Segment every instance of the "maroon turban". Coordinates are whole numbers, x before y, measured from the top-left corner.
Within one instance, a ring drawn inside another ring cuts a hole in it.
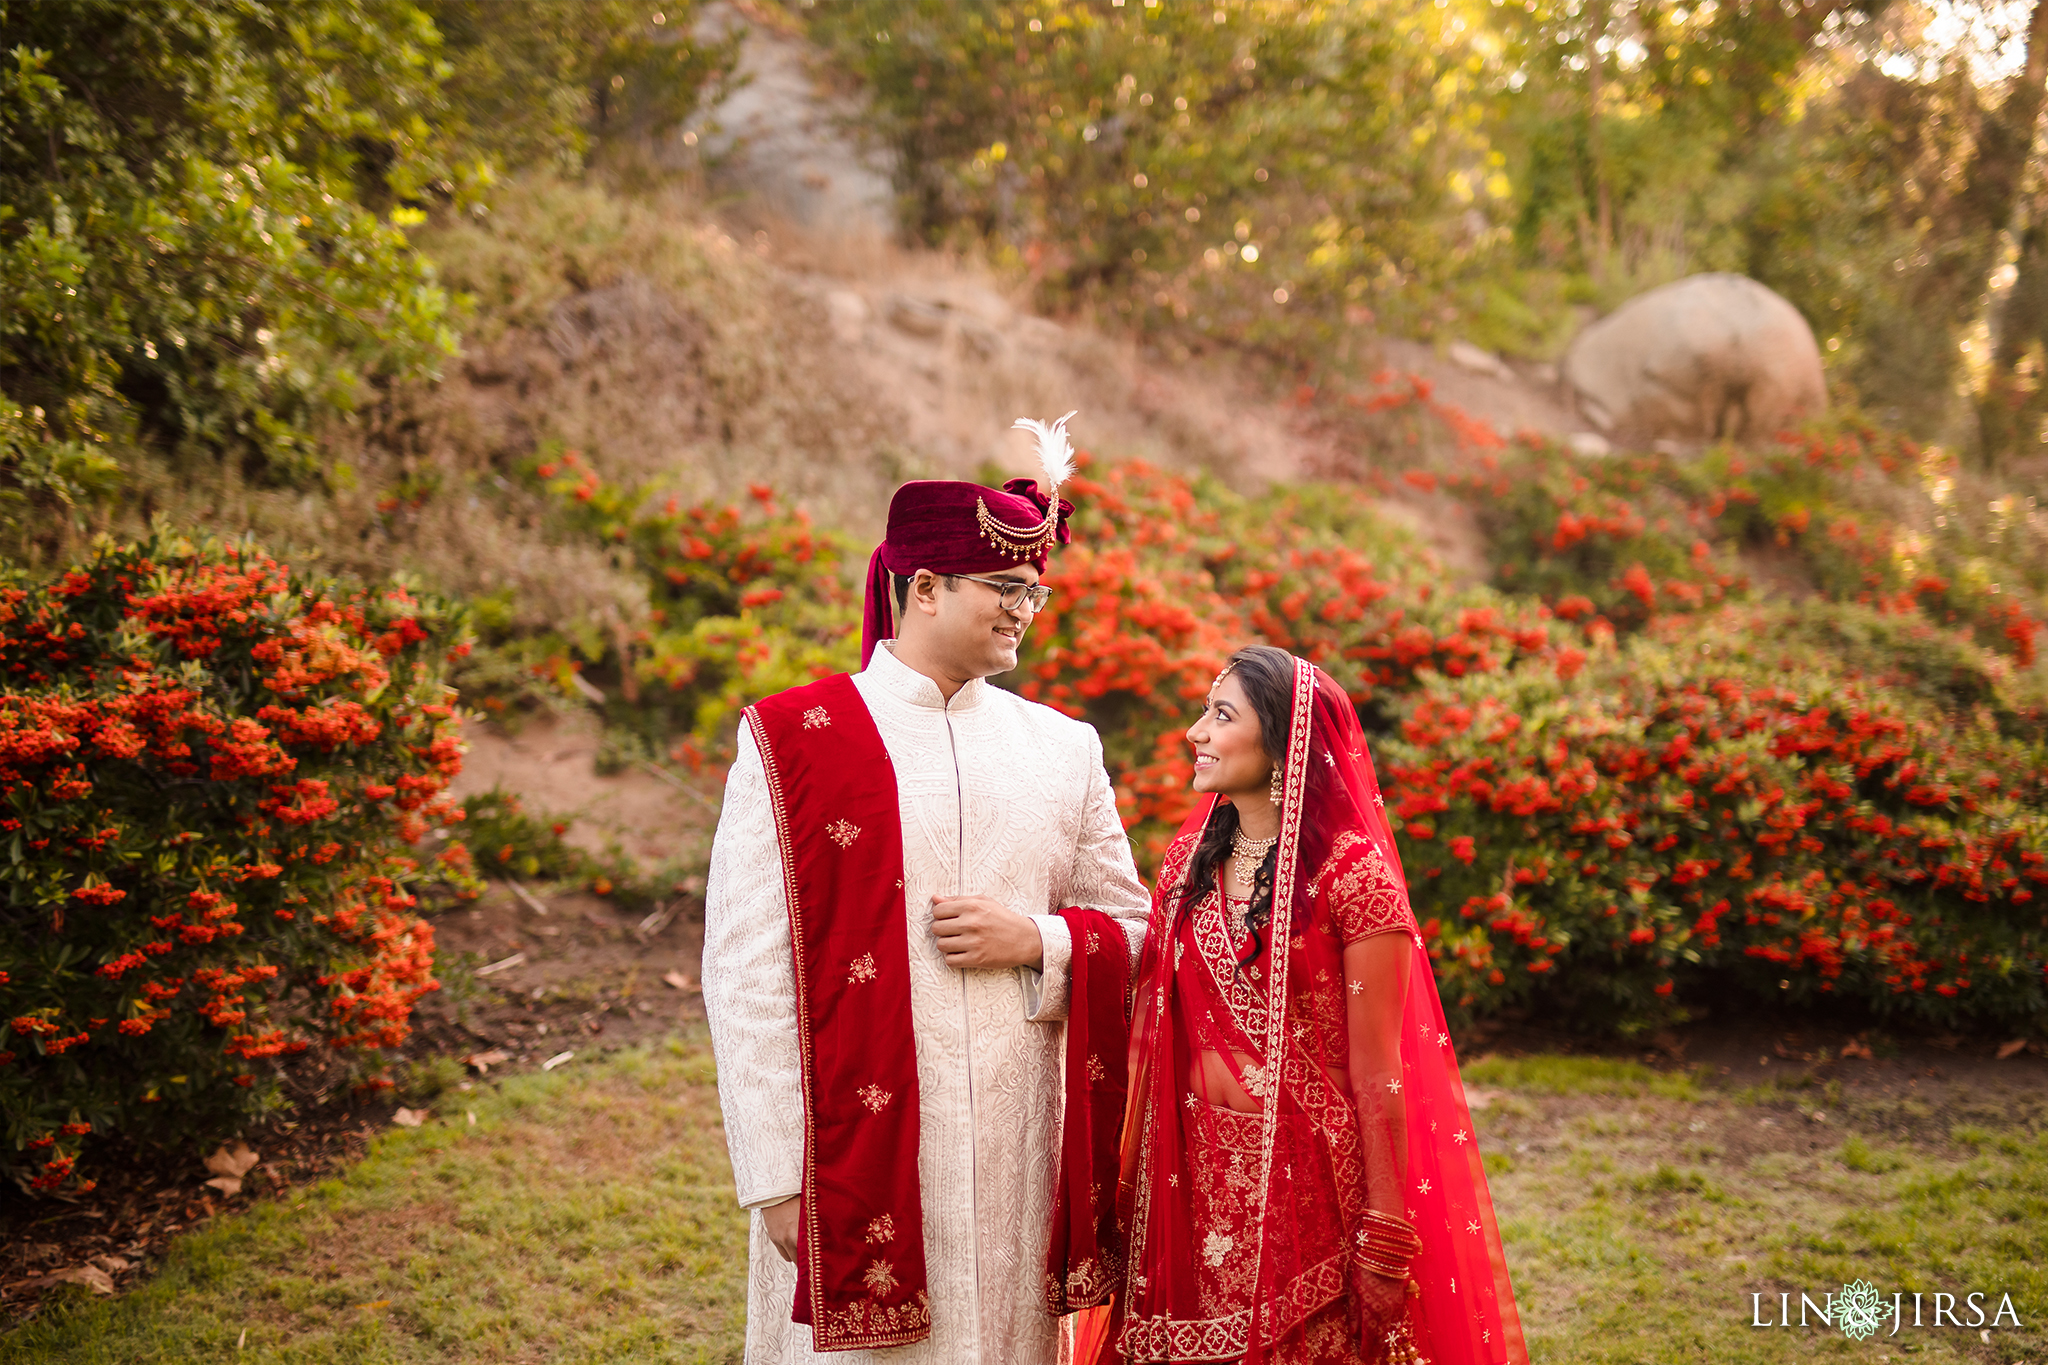
[[[873,552],[867,577],[861,662],[864,669],[879,641],[892,635],[891,574],[907,577],[922,569],[938,574],[980,574],[1005,570],[1028,563],[1043,573],[1052,545],[1069,543],[1072,504],[1062,498],[1054,515],[1050,497],[1030,478],[1009,479],[1001,491],[960,481],[914,481],[899,487],[891,502],[885,541]]]

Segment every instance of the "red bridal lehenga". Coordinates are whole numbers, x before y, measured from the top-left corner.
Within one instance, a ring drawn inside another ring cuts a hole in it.
[[[1244,929],[1244,909],[1215,890],[1190,904],[1182,894],[1195,848],[1218,805],[1207,797],[1171,845],[1162,867],[1136,988],[1132,1080],[1118,1202],[1127,1238],[1127,1280],[1110,1317],[1080,1328],[1076,1355],[1110,1361],[1428,1362],[1432,1365],[1501,1365],[1528,1360],[1458,1068],[1366,745],[1350,701],[1326,674],[1297,659],[1271,920],[1256,938]],[[1405,1219],[1421,1243],[1407,1266],[1412,1286],[1365,1267],[1379,1214]],[[1393,933],[1406,939],[1406,988],[1400,985],[1402,953],[1357,953],[1347,976],[1346,946]]]

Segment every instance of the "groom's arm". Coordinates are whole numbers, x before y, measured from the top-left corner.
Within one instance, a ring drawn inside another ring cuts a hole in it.
[[[804,1127],[794,974],[781,857],[761,759],[749,728],[743,723],[713,846],[706,892],[702,986],[717,1067],[721,1107],[739,1204],[750,1209],[766,1208],[801,1193]]]
[[[1150,905],[1149,894],[1139,878],[1132,858],[1130,841],[1118,813],[1114,791],[1104,770],[1100,738],[1089,728],[1088,783],[1076,842],[1066,874],[1054,882],[1060,905],[1101,910],[1117,920],[1126,935],[1133,964],[1143,941]],[[1067,1018],[1070,1002],[1071,939],[1065,920],[1055,913],[1029,916],[1039,928],[1044,954],[1039,972],[1025,974],[1026,1017],[1047,1023]]]

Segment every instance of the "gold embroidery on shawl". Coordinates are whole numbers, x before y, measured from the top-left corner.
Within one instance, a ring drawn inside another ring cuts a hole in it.
[[[849,1343],[824,1349],[848,1349],[853,1346],[870,1349],[906,1344],[928,1336],[932,1324],[928,1291],[919,1291],[916,1300],[891,1307],[857,1300],[843,1312],[826,1307],[814,1325],[815,1338],[822,1342]]]
[[[896,1287],[897,1283],[891,1264],[887,1261],[879,1258],[871,1262],[864,1276],[864,1281],[871,1294],[879,1298],[886,1295]]]
[[[861,828],[843,818],[827,826],[826,832],[837,845],[843,849],[849,847],[860,836]]]
[[[803,717],[803,725],[805,729],[812,729],[828,727],[831,723],[827,709],[821,705],[806,710]]]

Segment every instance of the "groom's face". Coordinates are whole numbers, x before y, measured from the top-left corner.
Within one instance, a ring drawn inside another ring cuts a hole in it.
[[[932,643],[956,678],[987,677],[1017,668],[1020,645],[1035,616],[1027,601],[1011,611],[1002,608],[1000,590],[983,583],[957,578],[949,589],[934,582],[930,596]],[[995,582],[1015,582],[1029,586],[1038,584],[1039,572],[1028,564],[976,576]]]

